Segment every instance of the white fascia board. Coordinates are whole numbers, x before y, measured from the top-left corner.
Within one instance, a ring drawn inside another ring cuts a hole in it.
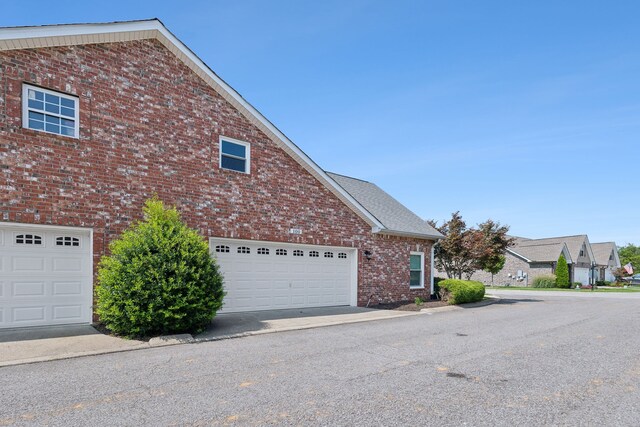
[[[594,254],[592,250],[591,245],[589,241],[588,236],[585,236],[585,245],[590,258],[591,263],[595,263],[596,262]]]
[[[237,92],[216,74],[190,49],[175,36],[157,19],[151,20],[97,24],[74,24],[33,27],[0,28],[0,51],[5,50],[67,45],[72,44],[84,44],[87,36],[97,36],[91,39],[91,43],[101,43],[128,40],[155,38],[164,44],[168,43],[179,51],[178,58],[188,65],[193,64],[213,83],[215,91],[219,88],[224,91],[235,101],[235,105],[250,114],[280,142],[285,150],[323,184],[338,196],[372,227],[374,233],[385,229],[384,225],[369,212],[354,198],[327,175],[325,171],[321,168],[294,143]],[[122,39],[117,37],[117,33],[128,33],[127,37]],[[32,41],[25,45],[24,41]]]

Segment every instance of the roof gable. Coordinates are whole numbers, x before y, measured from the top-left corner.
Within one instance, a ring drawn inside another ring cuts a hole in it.
[[[104,43],[110,43],[149,39],[156,39],[232,105],[252,123],[263,132],[340,200],[372,227],[374,233],[385,229],[384,225],[376,218],[350,194],[327,175],[325,171],[321,168],[283,133],[212,70],[192,51],[176,37],[157,19],[148,20],[92,24],[73,24],[32,27],[22,27],[0,28],[0,51]]]
[[[432,239],[439,239],[445,237],[425,221],[376,185],[366,181],[328,172],[326,173],[348,192],[384,225],[383,233],[387,234]]]
[[[609,265],[610,258],[613,254],[613,259],[614,263],[618,268],[621,264],[617,250],[617,245],[613,242],[603,242],[601,243],[593,243],[591,246],[594,254],[595,260],[597,265],[604,266]]]

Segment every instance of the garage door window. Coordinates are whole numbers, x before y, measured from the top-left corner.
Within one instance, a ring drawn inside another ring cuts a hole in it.
[[[279,256],[286,256],[287,254],[287,250],[283,249],[277,249],[276,251],[276,255]]]
[[[64,246],[79,247],[80,243],[78,238],[67,236],[59,236],[61,237],[56,237],[56,246]]]
[[[269,251],[270,252],[268,248],[258,248],[257,253],[257,254],[262,255],[269,255]]]
[[[342,259],[346,259],[347,258],[347,254],[345,253],[339,253],[338,256],[338,258]]]
[[[301,250],[294,250],[293,252],[293,256],[303,256],[304,254],[305,253]]]
[[[325,258],[333,258],[333,252],[325,252],[324,255]]]
[[[41,236],[30,234],[21,234],[16,236],[16,244],[42,245],[42,240]]]
[[[424,263],[424,254],[419,252],[412,252],[410,256],[410,288],[424,288],[424,271],[423,267]]]
[[[250,248],[248,247],[240,246],[242,247],[238,247],[237,252],[240,254],[250,254]]]
[[[229,253],[230,251],[230,250],[229,246],[223,245],[218,245],[215,247],[215,251],[218,253]]]

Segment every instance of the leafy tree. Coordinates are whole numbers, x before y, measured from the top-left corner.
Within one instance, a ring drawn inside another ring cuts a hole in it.
[[[207,244],[200,235],[185,224],[175,208],[167,209],[156,197],[147,201],[143,209],[144,220],[135,223],[110,245],[111,255],[102,257],[98,274],[97,301],[97,312],[102,322],[113,332],[127,337],[139,337],[170,333],[199,332],[205,328],[221,307],[224,294],[222,278],[215,262],[210,256]]]
[[[496,222],[488,220],[478,225],[478,229],[472,228],[467,228],[466,224],[459,212],[454,212],[449,220],[438,226],[434,219],[427,222],[439,231],[446,237],[439,241],[435,248],[435,265],[438,270],[446,272],[449,278],[462,279],[463,274],[468,280],[477,271],[497,263],[497,257],[504,254],[505,250],[512,244],[513,240],[507,236],[508,226],[501,226]]]
[[[561,288],[570,288],[569,276],[569,272],[567,263],[566,259],[562,253],[558,259],[555,272],[556,278],[556,287]]]
[[[631,263],[635,271],[636,270],[640,270],[640,246],[636,246],[632,244],[628,244],[618,249],[618,255],[619,253],[621,263],[623,266],[629,263]]]
[[[624,277],[625,277],[629,276],[628,272],[623,268],[621,267],[612,270],[612,274],[613,274],[616,281],[617,282],[622,282]]]
[[[485,260],[483,266],[483,270],[491,274],[491,283],[493,287],[494,275],[500,272],[504,267],[507,258],[503,255],[496,255],[492,257]]]

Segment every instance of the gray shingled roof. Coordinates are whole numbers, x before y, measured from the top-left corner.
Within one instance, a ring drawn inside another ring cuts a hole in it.
[[[390,234],[409,235],[430,239],[435,239],[444,237],[443,235],[418,216],[373,183],[333,173],[326,172],[333,179],[358,202],[387,228],[382,231]]]
[[[591,244],[592,251],[593,251],[596,263],[599,265],[605,266],[609,264],[609,259],[612,252],[616,247],[614,242],[604,242],[602,243],[595,243]]]
[[[578,235],[574,236],[565,236],[549,238],[525,240],[520,243],[519,247],[524,247],[541,245],[548,244],[566,244],[571,257],[574,262],[578,259],[581,248],[582,250],[583,243],[588,240],[586,235]]]
[[[525,240],[523,241],[516,239],[515,245],[509,248],[509,250],[533,262],[556,262],[558,259],[565,245],[564,242],[545,243],[537,244],[521,244],[527,242],[532,242]]]

